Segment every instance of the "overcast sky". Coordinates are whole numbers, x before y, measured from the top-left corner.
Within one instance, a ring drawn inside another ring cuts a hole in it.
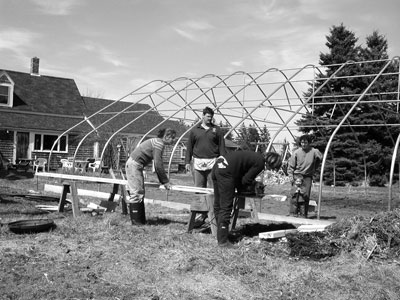
[[[207,74],[227,75],[235,71],[256,72],[275,67],[279,69],[301,67],[307,64],[318,64],[320,52],[327,52],[325,41],[331,27],[343,24],[359,38],[359,44],[365,45],[365,37],[376,29],[388,39],[390,57],[400,55],[400,35],[399,0],[231,0],[32,0],[0,0],[0,69],[29,72],[31,57],[40,57],[40,73],[44,75],[73,78],[83,95],[114,99],[118,99],[147,82],[158,79],[171,80],[182,76],[197,77]]]

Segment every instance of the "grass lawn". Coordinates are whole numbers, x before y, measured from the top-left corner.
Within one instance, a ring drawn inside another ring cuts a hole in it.
[[[399,299],[400,291],[399,245],[400,215],[397,209],[387,214],[388,188],[324,188],[320,216],[337,222],[326,237],[313,234],[298,235],[274,240],[259,240],[257,231],[286,225],[266,222],[255,224],[249,218],[240,218],[237,229],[230,237],[235,241],[236,249],[222,249],[217,247],[215,238],[206,230],[186,233],[189,211],[171,209],[157,205],[146,205],[146,226],[132,226],[128,216],[122,214],[119,206],[116,212],[99,215],[86,214],[74,219],[71,211],[46,213],[36,208],[38,204],[58,205],[37,197],[25,197],[26,194],[42,194],[44,183],[61,184],[56,180],[37,179],[30,174],[15,173],[0,177],[0,221],[4,224],[0,230],[0,299],[215,299],[283,299],[363,299],[380,300]],[[52,231],[33,234],[15,234],[5,225],[15,219],[53,219],[57,226]],[[146,198],[189,203],[197,200],[196,195],[179,192],[166,192],[156,188],[147,188]],[[256,203],[263,213],[287,214],[287,203],[269,200]],[[191,178],[186,175],[172,175],[172,183],[191,186]],[[290,189],[287,185],[269,186],[270,194],[287,194]],[[110,191],[110,187],[105,185],[81,184],[77,188]],[[90,202],[99,203],[100,199],[81,197],[82,205]],[[320,256],[303,255],[311,249]],[[317,189],[313,188],[313,196],[315,200]],[[393,198],[398,199],[397,190]]]

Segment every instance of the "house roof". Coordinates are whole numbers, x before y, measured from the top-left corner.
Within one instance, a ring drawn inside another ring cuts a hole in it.
[[[146,104],[134,104],[127,102],[116,102],[112,100],[87,97],[82,97],[73,79],[45,76],[0,69],[0,74],[3,70],[14,83],[14,94],[13,107],[0,107],[0,128],[12,130],[65,131],[83,121],[87,116],[93,125],[97,127],[121,111],[126,110],[105,124],[99,131],[113,132],[125,126],[132,120],[140,116],[143,112],[150,111],[122,130],[121,133],[144,134],[153,128],[156,124],[160,124],[164,119],[158,112],[152,111],[150,106]],[[176,121],[166,121],[163,127],[173,127],[180,135],[186,129]],[[89,132],[91,128],[88,122],[84,122],[69,133]],[[98,114],[93,114],[106,107],[108,107]],[[159,128],[151,133],[156,134]]]
[[[49,76],[37,75],[32,75],[28,73],[4,70],[14,82],[14,100],[13,107],[8,109],[15,111],[33,112],[54,114],[58,114],[66,116],[83,116],[83,102],[79,91],[73,79],[62,78]]]
[[[0,128],[24,130],[55,130],[64,131],[71,127],[83,119],[83,103],[78,89],[73,79],[33,75],[26,73],[7,70],[0,70],[5,72],[11,78],[14,83],[13,107],[1,107],[0,112],[2,116],[0,119]]]
[[[155,126],[165,120],[157,111],[153,110],[148,104],[134,103],[120,101],[118,102],[110,100],[97,98],[83,97],[83,100],[85,104],[87,115],[92,123],[97,126],[105,122],[107,122],[103,127],[113,130],[127,126],[121,131],[125,133],[145,134]],[[159,129],[167,127],[175,129],[178,135],[182,134],[186,129],[186,127],[182,126],[178,121],[166,120],[161,127],[155,129],[151,134],[156,135]],[[106,108],[92,117],[90,116],[104,108]],[[133,122],[131,124],[127,125],[129,122]]]

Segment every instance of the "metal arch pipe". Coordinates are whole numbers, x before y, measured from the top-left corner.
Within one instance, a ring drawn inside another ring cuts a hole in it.
[[[267,151],[269,151],[275,139],[278,135],[287,125],[307,104],[314,96],[315,95],[337,74],[345,65],[349,63],[350,62],[346,62],[346,63],[341,65],[328,79],[304,101],[303,105],[298,108],[286,121],[276,132],[272,138],[271,139],[269,144],[267,148]],[[305,69],[306,67],[313,66],[314,68],[314,65],[305,65],[301,70]]]
[[[191,78],[185,77],[187,78],[185,79],[190,81],[202,92],[198,98],[199,98],[204,95],[208,100],[209,102],[213,104],[212,101],[206,93],[209,91],[205,92],[204,93],[203,89],[196,83],[202,79],[210,77],[219,77],[214,74],[208,74],[201,77],[196,80],[194,80]],[[185,99],[181,96],[179,92],[176,92],[175,95],[178,94],[181,99],[186,103]],[[188,84],[185,88],[180,90],[180,91],[187,90],[188,86]],[[154,106],[156,105],[154,104],[156,103],[152,102]],[[173,94],[170,98],[173,96],[174,96]],[[177,90],[175,89],[174,89],[175,91]],[[187,106],[186,104],[185,106]]]
[[[162,80],[154,80],[143,85],[126,95],[122,97],[116,101],[114,101],[108,105],[79,122],[62,133],[60,134],[54,142],[49,153],[48,161],[50,162],[51,157],[52,154],[55,146],[61,138],[63,136],[85,122],[103,111],[119,102],[127,97],[151,84],[155,83],[156,82],[166,82]],[[50,163],[49,163],[47,167],[48,169],[47,168],[48,172],[50,168]],[[75,157],[74,155],[74,159],[75,161]]]
[[[151,95],[155,94],[162,89],[167,86],[170,86],[175,92],[176,93],[162,101],[159,105],[163,103],[176,94],[179,93],[172,85],[173,82],[184,79],[188,79],[185,77],[179,77],[181,78],[177,78],[174,80],[169,82],[165,81],[162,81],[166,84],[161,87],[152,92],[152,93],[148,94],[138,101],[127,107],[121,111],[117,114],[107,120],[97,127],[96,129],[104,125],[110,121],[136,104],[137,104],[149,97],[153,104],[154,103]],[[135,121],[139,118],[154,109],[149,109],[143,113],[138,117],[131,121],[129,123],[122,127],[116,132],[107,140],[106,144],[103,149],[101,156],[101,160],[102,159],[106,147],[110,141],[115,135]],[[87,134],[84,138],[84,139],[90,134],[94,132],[93,130]],[[76,150],[76,154],[77,152],[79,147],[83,140],[81,140],[81,142]]]
[[[389,183],[389,189],[388,210],[391,211],[392,209],[392,189],[394,172],[395,164],[397,156],[400,140],[400,133],[397,138],[393,152],[391,164],[390,174]],[[398,67],[399,68],[398,77],[397,97],[397,100],[399,100],[400,92],[400,63]],[[395,59],[399,61],[400,57],[398,56],[397,56],[393,58],[393,60]]]
[[[285,85],[287,83],[289,84],[294,92],[297,96],[300,101],[301,102],[302,102],[301,98],[297,91],[292,84],[291,79],[298,75],[296,74],[298,73],[295,74],[289,79],[284,72],[278,69],[278,71],[286,80],[279,88],[279,90],[282,86],[284,90],[286,95],[287,96],[287,91]],[[274,94],[272,94],[267,97],[267,96],[258,84],[256,82],[256,84],[260,91],[266,99],[270,104],[273,109],[280,119],[283,124],[284,120],[277,110],[273,105],[269,98],[273,95]],[[311,65],[307,65],[298,72],[300,72],[306,69],[306,68],[310,66]],[[288,129],[288,130],[292,137],[294,138],[294,136],[289,128]],[[289,106],[290,106],[290,100],[287,98]],[[314,68],[313,64],[312,67]],[[262,102],[263,103],[266,101]]]
[[[223,106],[226,103],[233,97],[235,97],[237,100],[236,96],[237,94],[246,88],[246,87],[251,85],[254,81],[262,76],[267,73],[273,70],[279,70],[276,68],[271,68],[263,72],[258,76],[253,79],[248,83],[246,84],[235,93],[229,97],[218,106],[218,108]],[[235,126],[230,129],[225,135],[224,137],[226,137],[234,130],[235,130],[239,123],[240,124],[241,124],[244,119],[244,117],[243,117],[240,122]],[[248,113],[246,117],[250,114]],[[250,78],[252,77],[250,76],[249,76]],[[259,104],[258,108],[260,106]],[[245,73],[244,71],[243,73]]]
[[[397,138],[393,152],[391,163],[390,174],[389,180],[389,184],[388,189],[389,187],[388,211],[391,211],[392,209],[392,189],[394,172],[397,155],[400,141],[400,133]]]
[[[184,136],[202,121],[201,119],[200,119],[185,131],[178,139],[173,148],[172,153],[172,154],[175,153],[177,147],[180,143]],[[238,71],[233,73],[226,78],[224,79],[222,79],[218,76],[216,76],[216,77],[221,80],[216,84],[207,90],[206,93],[213,89],[223,82],[224,82],[225,85],[225,80],[229,79],[230,78],[235,75],[244,73],[242,71]],[[168,167],[168,178],[170,175],[170,169],[172,162],[173,155],[170,156]],[[201,95],[196,98],[192,101],[196,100],[202,96],[203,95]],[[218,106],[217,105],[216,109],[219,109],[221,106],[222,105]],[[230,99],[232,97],[231,95]],[[226,137],[226,136],[227,135],[223,136]],[[227,100],[224,103],[223,101],[224,104]]]
[[[180,143],[183,137],[191,130],[201,122],[201,119],[195,123],[184,132],[178,139],[176,143],[173,148],[172,153],[175,153],[177,147]],[[218,79],[220,79],[220,82],[219,82],[208,90],[207,91],[207,92],[211,90],[216,87],[222,82],[227,86],[225,83],[226,80],[238,74],[242,74],[246,73],[242,71],[238,71],[229,75],[227,78],[223,79],[217,76]],[[244,85],[244,87],[229,97],[218,106],[215,108],[219,111],[220,107],[233,97],[235,97],[237,93],[238,93],[246,87]],[[171,155],[168,166],[168,178],[170,175],[170,165],[171,167],[173,155]],[[261,74],[259,77],[266,73],[270,71],[272,69],[269,69]],[[231,131],[224,136],[224,139],[231,132]],[[248,85],[251,84],[250,82]]]
[[[233,96],[240,105],[242,109],[244,109],[247,113],[247,110],[237,97],[237,93],[234,93],[227,83],[224,81],[229,78],[225,78],[227,79],[223,80],[222,81],[225,86],[231,94],[231,96]],[[246,75],[252,79],[250,75],[248,73],[241,71],[233,73],[235,74],[238,73],[244,75]],[[251,115],[251,118],[257,127],[261,130],[258,125],[255,121]],[[229,123],[225,115],[222,115],[226,122]]]
[[[228,89],[231,93],[232,95],[233,93],[229,87],[221,77],[217,75],[211,74],[208,75],[210,76],[214,76],[220,80],[219,82],[204,92],[202,89],[202,93],[180,109],[171,115],[168,119],[163,121],[159,124],[154,127],[150,130],[139,140],[138,145],[148,136],[148,134],[154,130],[169,119],[173,117],[187,106],[192,103],[203,96],[204,95],[211,91],[212,92],[214,88],[216,88],[219,84],[223,83]],[[178,139],[176,145],[178,145],[183,137],[188,131],[184,131],[186,132],[182,135],[182,138]],[[240,71],[234,73],[230,75],[227,79],[235,75],[237,75],[237,73],[243,73]],[[210,103],[216,106],[214,102],[213,104],[212,102],[208,96],[205,97],[210,101]],[[225,121],[229,123],[225,115],[222,115]],[[176,148],[175,146],[171,154],[175,153]],[[171,162],[170,160],[169,167],[170,169]],[[195,126],[193,126],[188,130],[190,130]],[[198,117],[200,117],[196,112],[195,112]],[[203,76],[203,77],[199,79],[202,79],[206,76]]]
[[[168,120],[172,118],[181,111],[183,111],[188,105],[190,108],[190,104],[192,103],[201,97],[206,93],[211,90],[213,89],[211,88],[209,89],[198,96],[185,105],[170,116],[166,119],[163,120],[163,121],[152,128],[142,136],[137,145],[138,147],[143,141],[150,133]],[[205,75],[208,76],[212,76],[219,77],[212,74],[208,74],[210,75]],[[195,113],[199,118],[199,116],[195,111]],[[206,77],[204,76],[203,77],[199,79],[202,79]],[[172,155],[174,152],[173,150]]]
[[[324,153],[321,166],[320,181],[319,192],[318,203],[317,218],[320,219],[320,212],[321,208],[320,207],[322,195],[322,186],[324,169],[328,152],[333,139],[340,128],[347,119],[358,104],[368,91],[382,74],[386,68],[390,65],[391,61],[390,61],[386,63],[386,64],[372,81],[356,101],[341,121],[337,126],[331,135],[326,147]],[[343,66],[346,65],[345,63]]]
[[[114,136],[118,134],[119,132],[127,127],[138,119],[145,115],[151,111],[158,106],[167,101],[176,94],[183,90],[187,88],[188,87],[183,88],[179,90],[176,90],[171,86],[175,92],[175,93],[159,103],[158,105],[149,109],[134,119],[129,122],[124,126],[122,127],[112,134],[105,144],[102,151],[100,159],[102,160],[106,148]],[[175,79],[173,82],[184,78],[185,80],[188,78],[184,77],[182,77]],[[190,84],[189,86],[200,80],[202,77],[198,79]]]
[[[75,150],[73,161],[75,161],[76,156],[80,147],[83,143],[84,141],[87,137],[98,129],[106,124],[126,111],[135,105],[146,99],[148,97],[154,93],[156,93],[160,90],[169,85],[170,87],[170,82],[168,82],[162,81],[166,83],[165,84],[149,95],[147,95],[142,98],[137,102],[133,103],[129,105],[118,113],[114,115],[95,128],[89,132],[82,138],[78,144],[77,148]],[[117,133],[131,124],[131,123],[138,118],[135,119],[124,126],[117,131]],[[100,159],[101,161],[105,149],[104,148],[101,156]],[[139,115],[141,116],[147,113],[147,111]],[[109,141],[111,138],[106,142],[106,146],[107,145]],[[112,137],[115,135],[113,133]]]

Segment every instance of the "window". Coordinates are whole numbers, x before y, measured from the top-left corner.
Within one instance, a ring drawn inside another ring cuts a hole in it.
[[[5,106],[12,107],[13,103],[13,90],[14,84],[12,81],[5,72],[1,72],[3,73],[0,73],[0,106]]]
[[[0,104],[5,105],[7,105],[9,101],[9,88],[7,86],[1,85],[0,86]]]
[[[51,150],[54,143],[57,139],[58,135],[39,134],[35,134],[34,141],[34,150],[37,151],[49,151]],[[58,152],[67,152],[67,136],[62,136],[58,141],[54,148],[53,147],[53,151]]]

